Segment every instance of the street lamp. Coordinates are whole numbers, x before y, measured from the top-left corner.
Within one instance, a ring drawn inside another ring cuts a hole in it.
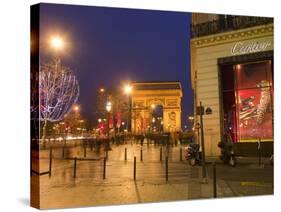
[[[191,128],[195,127],[194,126],[194,116],[189,116],[188,118],[190,122]]]
[[[124,90],[125,94],[130,95],[132,91],[132,86],[129,84],[128,84],[124,86]]]
[[[124,87],[124,92],[128,97],[128,111],[127,126],[127,131],[129,131],[129,125],[131,117],[131,103],[130,98],[132,91],[133,87],[129,84],[126,84]],[[134,127],[135,129],[135,126]]]
[[[77,112],[78,112],[80,108],[78,107],[80,106],[76,105],[74,107],[74,111]]]
[[[64,48],[64,42],[62,38],[58,36],[53,36],[50,40],[50,44],[53,49],[56,50],[60,50]]]
[[[50,48],[51,48],[56,52],[62,49],[63,49],[64,45],[63,39],[57,36],[53,36],[49,41]],[[44,143],[43,144],[45,148],[46,141],[45,143],[45,139],[47,132],[47,120],[46,117],[44,121],[43,132],[42,139]],[[60,63],[61,63],[59,58],[55,59],[55,77],[53,78],[56,78],[56,75],[59,71]]]
[[[108,114],[108,121],[107,119],[108,123],[108,135],[109,137],[110,128],[109,123],[110,125],[110,114],[112,107],[112,103],[111,102],[107,102],[106,105],[106,110]]]
[[[59,72],[59,68],[61,63],[60,58],[58,58],[58,55],[56,55],[59,51],[62,51],[65,47],[65,43],[63,39],[62,38],[62,37],[55,35],[57,36],[52,36],[49,41],[50,45],[50,46],[53,50],[55,54],[55,61],[56,72]]]

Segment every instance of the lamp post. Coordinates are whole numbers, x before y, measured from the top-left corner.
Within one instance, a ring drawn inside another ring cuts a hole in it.
[[[152,127],[154,133],[155,123],[156,121],[154,116],[152,119]]]
[[[83,137],[83,132],[84,128],[83,124],[84,126],[84,120],[82,119],[80,120],[79,120],[81,131],[81,137]]]
[[[191,126],[191,130],[194,126],[194,116],[189,116],[188,118],[190,122]]]
[[[55,63],[56,73],[58,73],[61,63],[61,61],[58,56],[59,52],[60,52],[64,49],[65,45],[65,43],[63,39],[61,38],[63,37],[58,36],[54,36],[49,40],[50,46],[52,49],[55,55]]]
[[[127,125],[127,130],[128,132],[132,130],[130,128],[131,126],[129,128],[129,123],[131,123],[130,118],[131,120],[131,103],[130,99],[133,87],[129,84],[126,84],[124,87],[124,92],[128,97],[128,110]]]
[[[107,134],[109,138],[110,128],[110,114],[112,107],[112,103],[111,102],[107,102],[106,105],[106,110],[108,114],[108,118],[107,123],[108,121],[107,125],[108,124]]]
[[[54,53],[56,54],[64,48],[64,42],[62,38],[58,36],[53,36],[49,41],[49,45]],[[46,144],[45,140],[47,132],[47,118],[44,119],[43,133],[42,137],[43,143],[44,148]],[[60,66],[60,59],[55,59],[55,74],[57,74]],[[48,100],[49,99],[45,100],[48,101]]]
[[[76,127],[78,124],[78,126],[81,125],[77,123],[80,122],[78,120],[79,114],[78,116],[80,108],[79,105],[74,105],[73,109],[75,114],[74,115],[74,125],[72,126]]]
[[[205,111],[204,106],[203,106],[201,101],[200,100],[200,104],[201,105],[197,106],[196,111],[197,109],[196,114],[199,115],[200,121],[201,140],[202,154],[202,177],[203,183],[207,183],[206,173],[205,158],[205,152],[204,131],[203,120],[203,116],[205,113]],[[207,113],[207,114],[211,114],[211,111]]]

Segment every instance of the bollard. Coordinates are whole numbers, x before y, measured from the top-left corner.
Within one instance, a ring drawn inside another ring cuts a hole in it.
[[[217,192],[216,177],[216,162],[214,162],[213,165],[213,195],[215,199],[217,196]]]
[[[160,161],[162,161],[162,147],[160,147]]]
[[[106,179],[106,159],[104,156],[103,170],[103,179]]]
[[[125,161],[127,161],[127,148],[125,148],[124,157]]]
[[[105,153],[106,157],[105,155],[107,161],[108,159],[108,153],[107,149]]]
[[[52,148],[50,148],[49,159],[49,178],[51,176],[52,172]]]
[[[76,178],[76,172],[77,162],[77,158],[75,156],[74,161],[74,176],[72,177]]]
[[[86,154],[86,145],[84,143],[84,157],[88,156]]]
[[[65,152],[66,140],[64,138],[64,141],[62,151],[62,157],[65,158]]]
[[[182,161],[182,147],[180,147],[180,161]]]
[[[168,156],[166,156],[166,181],[168,181]]]
[[[261,138],[259,138],[258,145],[258,162],[260,168],[261,165]]]
[[[65,158],[65,146],[63,146],[62,151],[62,157]]]
[[[141,148],[140,153],[140,160],[143,161],[143,150]]]
[[[134,157],[134,170],[133,168],[134,181],[136,180],[136,157]]]

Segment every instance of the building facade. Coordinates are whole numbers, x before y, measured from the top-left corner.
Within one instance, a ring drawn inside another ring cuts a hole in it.
[[[205,151],[207,156],[216,156],[220,154],[220,150],[217,145],[222,139],[225,134],[230,135],[235,144],[234,147],[238,155],[257,155],[257,150],[259,146],[263,155],[270,155],[273,151],[273,50],[274,45],[273,35],[274,30],[272,18],[220,15],[195,13],[192,17],[191,42],[191,69],[192,87],[194,91],[195,124],[199,122],[198,114],[196,114],[196,107],[201,101],[203,106],[208,107],[212,109],[212,114],[203,116],[204,125]]]

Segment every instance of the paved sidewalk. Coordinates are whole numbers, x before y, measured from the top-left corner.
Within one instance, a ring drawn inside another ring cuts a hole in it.
[[[179,153],[180,146],[168,149],[163,147],[162,152],[164,160],[160,161],[160,146],[143,146],[143,161],[140,160],[140,145],[127,145],[113,146],[112,150],[108,154],[108,159],[106,163],[106,179],[103,179],[103,162],[104,152],[87,149],[87,154],[85,158],[101,158],[101,160],[89,161],[77,161],[77,177],[73,178],[74,165],[72,160],[66,160],[62,158],[62,153],[61,149],[53,150],[53,161],[52,176],[44,175],[40,177],[40,184],[41,190],[40,195],[42,208],[59,208],[88,206],[141,203],[149,202],[170,201],[189,200],[194,199],[213,198],[213,177],[211,161],[215,159],[207,157],[207,179],[208,183],[202,183],[202,166],[197,166],[191,167],[186,160],[180,161]],[[257,167],[256,158],[239,159],[236,167],[231,167],[218,162],[217,167],[217,198],[252,195],[264,195],[273,193],[273,167],[265,163],[263,167]],[[77,146],[66,151],[69,157],[77,156],[84,159],[84,152],[82,147]],[[41,172],[48,170],[48,151],[42,151],[40,164]],[[133,178],[133,157],[137,156],[136,181]],[[165,174],[166,167],[165,162],[165,156],[169,156],[168,169],[168,181],[166,181]],[[124,160],[124,149],[127,148],[127,161]],[[39,177],[34,175],[33,179]]]

